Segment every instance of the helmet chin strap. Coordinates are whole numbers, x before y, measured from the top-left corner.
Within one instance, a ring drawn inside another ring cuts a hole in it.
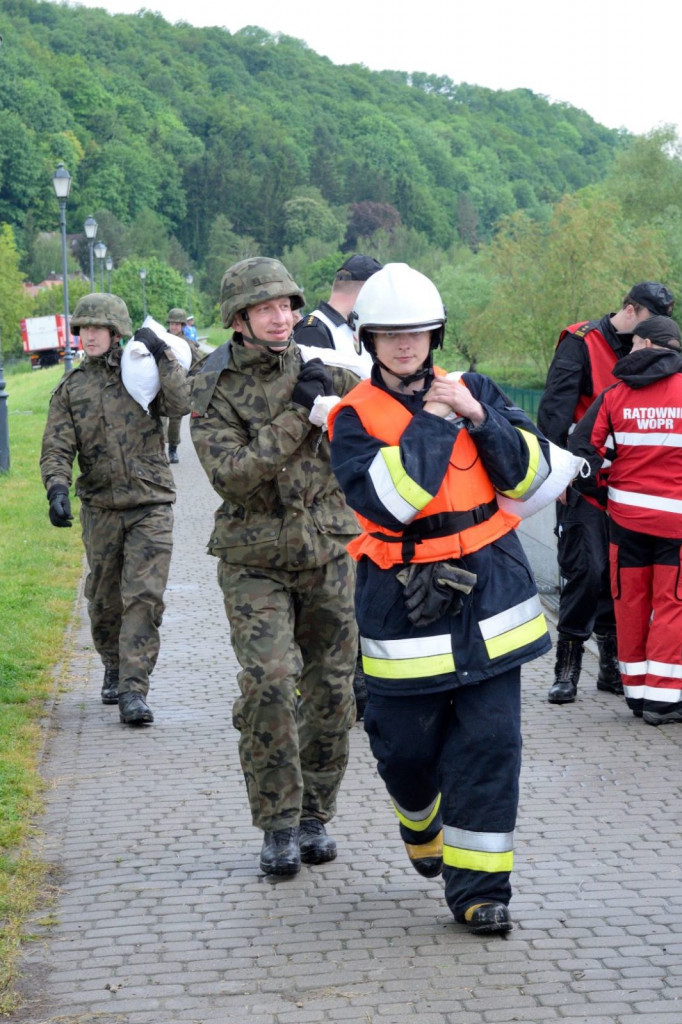
[[[390,369],[375,356],[374,360],[381,369],[390,374],[400,382],[400,389],[405,390],[408,386],[417,381],[421,380],[425,381],[424,387],[420,390],[426,391],[434,377],[432,359],[432,355],[430,352],[426,361],[420,369],[410,374],[399,374]]]

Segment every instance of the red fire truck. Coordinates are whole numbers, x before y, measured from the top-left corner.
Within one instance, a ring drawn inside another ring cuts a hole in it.
[[[63,315],[46,316],[21,319],[21,328],[23,349],[29,356],[33,368],[52,366],[64,361],[66,341],[65,319]],[[73,357],[79,357],[82,353],[79,337],[71,337],[71,346]]]

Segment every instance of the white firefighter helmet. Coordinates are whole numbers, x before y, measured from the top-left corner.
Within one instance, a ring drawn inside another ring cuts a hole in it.
[[[369,278],[363,285],[356,300],[355,308],[349,319],[358,338],[373,355],[372,333],[432,331],[431,349],[441,346],[447,317],[445,308],[437,288],[426,276],[404,263],[388,263]]]

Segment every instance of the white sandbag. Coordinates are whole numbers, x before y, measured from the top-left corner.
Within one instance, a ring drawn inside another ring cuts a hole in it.
[[[121,374],[124,387],[135,401],[148,413],[149,406],[160,390],[160,378],[158,368],[154,358],[143,343],[139,341],[130,340],[124,345],[121,361]]]
[[[187,372],[190,368],[192,359],[191,349],[187,341],[184,337],[175,335],[166,330],[163,326],[150,316],[147,316],[143,322],[142,327],[151,329],[154,333],[172,349],[178,360]]]
[[[549,441],[551,470],[550,474],[528,500],[524,501],[510,498],[501,494],[497,495],[498,506],[522,518],[527,518],[557,499],[576,476],[582,473],[583,467],[587,466],[586,460],[573,454]]]

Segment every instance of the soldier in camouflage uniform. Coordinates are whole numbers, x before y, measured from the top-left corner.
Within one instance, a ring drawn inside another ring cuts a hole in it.
[[[149,329],[139,329],[134,338],[144,343],[158,364],[161,388],[148,413],[128,394],[122,382],[120,338],[131,334],[131,322],[125,302],[114,294],[96,293],[81,298],[71,319],[73,333],[80,336],[86,358],[61,380],[51,398],[42,446],[41,471],[50,504],[49,515],[54,527],[71,527],[72,518],[69,499],[73,462],[77,456],[80,471],[75,490],[81,501],[81,524],[89,571],[85,587],[93,641],[105,667],[102,702],[118,705],[121,723],[135,725],[150,724],[154,717],[145,700],[159,649],[159,634],[172,547],[174,484],[165,454],[161,412],[179,415],[189,412],[187,374],[170,348]]]
[[[187,313],[183,308],[173,307],[169,311],[166,321],[169,333],[185,339],[190,347],[192,367],[203,358],[203,354],[197,342],[187,335]],[[169,462],[173,464],[180,463],[177,449],[181,441],[181,416],[164,419],[164,428],[168,445],[168,454]]]
[[[355,719],[352,679],[358,647],[354,615],[354,568],[344,547],[359,530],[331,472],[327,434],[312,425],[309,415],[317,395],[346,394],[358,381],[346,370],[303,359],[292,338],[293,311],[303,306],[303,294],[286,269],[276,260],[258,257],[241,261],[226,271],[221,284],[222,325],[235,330],[232,339],[205,359],[192,379],[191,435],[200,461],[221,499],[208,551],[219,558],[218,576],[231,629],[231,641],[241,668],[238,678],[241,693],[233,707],[233,724],[240,733],[239,749],[254,825],[265,832],[259,865],[266,874],[295,875],[302,863],[321,863],[336,857],[336,844],[324,828],[335,812],[336,797],[348,761],[349,731]]]

